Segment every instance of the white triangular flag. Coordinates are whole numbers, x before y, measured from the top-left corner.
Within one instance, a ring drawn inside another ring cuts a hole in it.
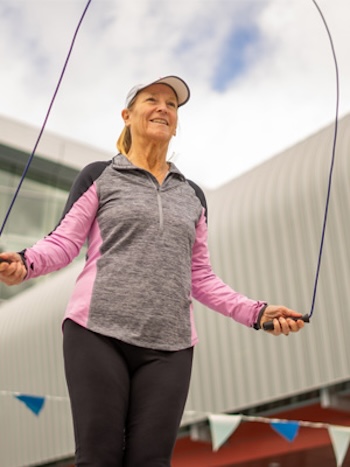
[[[242,415],[225,415],[210,414],[208,417],[210,425],[213,449],[215,451],[217,451],[236,429],[240,423],[242,419]]]
[[[337,463],[337,467],[341,467],[348,449],[349,444],[350,440],[350,427],[334,426],[330,426],[328,429],[329,434],[332,441],[333,448],[335,453]]]

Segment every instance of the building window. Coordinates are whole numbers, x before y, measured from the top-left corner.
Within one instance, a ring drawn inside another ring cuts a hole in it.
[[[59,221],[68,195],[67,190],[54,186],[33,180],[27,177],[24,181],[0,239],[0,251],[20,251],[30,246],[53,230]],[[5,216],[17,187],[21,177],[13,171],[0,170],[0,221],[3,222]],[[38,278],[24,283],[20,285],[9,287],[0,282],[0,302],[8,299],[31,286],[37,281],[42,279]]]

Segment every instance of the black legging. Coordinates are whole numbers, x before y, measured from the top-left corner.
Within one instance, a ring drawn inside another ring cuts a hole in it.
[[[188,392],[191,372],[193,348],[173,352],[153,350],[134,346],[90,331],[67,319],[64,324],[64,354],[66,377],[70,396],[74,426],[76,447],[76,467],[170,467],[171,457]]]

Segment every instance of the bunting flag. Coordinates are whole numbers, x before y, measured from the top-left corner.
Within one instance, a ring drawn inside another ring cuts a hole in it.
[[[299,423],[294,421],[281,421],[275,422],[277,421],[270,423],[270,425],[274,430],[288,441],[293,442],[298,433],[299,429]]]
[[[347,452],[350,444],[350,426],[339,426],[321,422],[296,421],[283,419],[273,419],[262,417],[249,416],[240,414],[235,415],[223,414],[216,414],[205,412],[188,411],[190,412],[184,412],[190,414],[192,418],[197,420],[192,425],[208,420],[209,424],[213,451],[217,451],[228,439],[235,431],[241,422],[253,422],[269,424],[273,430],[290,442],[294,441],[298,433],[300,427],[323,429],[328,430],[337,462],[337,467],[342,467]],[[24,394],[17,392],[5,390],[0,390],[0,396],[9,396],[14,397],[25,405],[34,415],[39,416],[44,407],[47,400],[52,401],[69,403],[69,398],[66,396],[56,396],[52,395],[40,396]]]
[[[332,443],[337,463],[337,467],[341,467],[348,449],[350,440],[350,427],[332,426],[328,426],[328,430]]]
[[[21,395],[15,395],[15,397],[26,405],[34,414],[38,416],[42,409],[43,409],[45,401],[45,398],[36,396],[20,394]]]
[[[240,415],[209,414],[208,416],[213,444],[213,450],[217,451],[231,435],[236,429],[242,420],[242,416]]]
[[[55,396],[51,395],[41,396],[34,395],[21,393],[14,391],[0,390],[0,396],[6,396],[13,397],[21,402],[34,414],[38,416],[44,407],[46,401],[49,400],[58,402],[62,402],[69,403],[69,398],[66,396]]]
[[[303,427],[328,430],[330,436],[336,459],[337,467],[342,467],[346,454],[350,444],[350,426],[337,426],[322,422],[318,422],[298,421],[282,419],[272,419],[264,417],[260,417],[241,415],[217,414],[201,412],[188,411],[192,416],[196,413],[196,423],[202,423],[207,419],[209,423],[213,451],[217,451],[227,440],[234,432],[241,422],[255,422],[269,424],[273,430],[290,442],[294,441],[298,434],[300,427]]]

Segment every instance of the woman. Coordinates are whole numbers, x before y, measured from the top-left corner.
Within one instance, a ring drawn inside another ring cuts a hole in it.
[[[166,159],[169,142],[176,132],[179,108],[188,101],[190,94],[187,84],[179,77],[171,76],[132,88],[121,116],[126,124],[117,144],[119,152],[111,161],[96,162],[84,168],[74,183],[60,223],[52,233],[22,253],[1,253],[0,280],[10,285],[62,268],[74,260],[87,238],[88,248],[86,263],[78,279],[64,318],[64,347],[65,367],[74,423],[76,444],[76,466],[168,467],[189,388],[193,350],[197,341],[192,312],[192,297],[209,307],[247,326],[258,329],[266,321],[273,320],[273,335],[296,333],[304,324],[299,313],[282,306],[269,306],[264,302],[252,300],[232,290],[213,273],[210,263],[207,242],[206,204],[203,192]]]

